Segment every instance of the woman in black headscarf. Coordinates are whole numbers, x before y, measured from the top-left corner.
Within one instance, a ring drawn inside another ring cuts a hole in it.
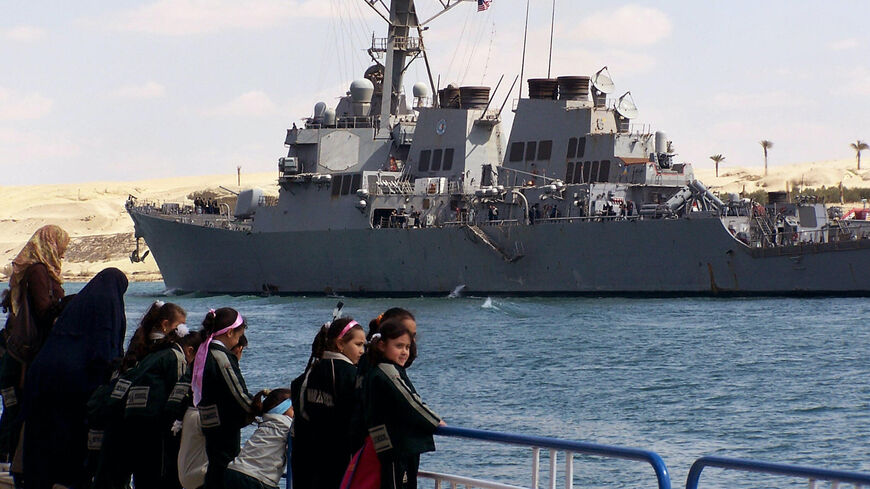
[[[94,390],[109,380],[114,362],[122,356],[126,322],[123,297],[128,285],[127,277],[119,269],[109,268],[102,271],[88,283],[63,311],[27,374],[24,405],[24,473],[26,486],[30,489],[51,489],[55,483],[70,487],[82,487],[85,477],[85,460],[87,456],[87,401]]]

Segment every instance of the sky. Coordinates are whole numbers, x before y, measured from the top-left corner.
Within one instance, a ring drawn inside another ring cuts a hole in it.
[[[366,50],[374,37],[385,37],[386,23],[362,0],[95,0],[28,2],[6,0],[0,8],[0,185],[118,181],[206,174],[276,171],[277,158],[287,153],[283,143],[286,129],[312,114],[316,101],[334,104],[371,63]],[[870,3],[865,0],[768,0],[699,2],[695,0],[615,1],[556,0],[551,75],[591,75],[606,64],[616,85],[616,96],[630,90],[641,114],[634,122],[667,132],[682,160],[701,168],[712,167],[711,155],[724,154],[722,167],[763,165],[761,139],[771,140],[770,165],[855,157],[850,142],[870,139]],[[505,80],[495,96],[496,104],[508,99],[505,119],[518,90],[506,93],[521,67],[525,0],[493,0],[490,10],[477,13],[476,2],[464,3],[429,23],[425,39],[434,75],[446,84],[495,86],[502,74]],[[528,41],[524,78],[547,76],[552,0],[530,0]],[[405,86],[428,79],[423,63],[414,63],[407,72]],[[417,0],[421,21],[439,11],[439,0]]]

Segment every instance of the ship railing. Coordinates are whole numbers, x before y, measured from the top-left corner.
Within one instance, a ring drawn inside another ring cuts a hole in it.
[[[696,460],[691,467],[687,479],[686,489],[698,489],[702,471],[708,467],[745,472],[761,473],[771,475],[807,479],[809,489],[816,489],[816,483],[820,481],[829,482],[831,488],[836,488],[841,484],[850,484],[857,488],[864,486],[870,487],[870,474],[813,467],[775,463],[760,461],[712,456],[706,456]]]
[[[870,238],[870,228],[863,230],[858,226],[851,229],[841,229],[836,227],[823,229],[796,231],[780,231],[773,229],[758,228],[760,232],[750,243],[750,247],[761,248],[799,247],[804,246],[822,245],[821,244],[834,246],[838,243],[847,243],[862,239]]]
[[[554,489],[557,485],[558,467],[560,455],[564,459],[561,477],[564,481],[564,488],[570,489],[574,488],[574,455],[584,455],[614,459],[620,459],[646,463],[652,467],[659,489],[670,489],[671,481],[667,467],[663,459],[655,452],[640,449],[525,435],[447,426],[437,428],[435,434],[444,437],[480,441],[494,444],[526,447],[531,450],[531,461],[529,479],[530,487],[536,489],[540,487],[541,477],[541,451],[545,450],[549,452],[548,473],[548,487]],[[443,488],[442,484],[448,484],[452,489],[462,485],[468,488],[495,489],[514,489],[527,486],[518,486],[455,475],[420,470],[418,477],[433,480],[435,489]]]

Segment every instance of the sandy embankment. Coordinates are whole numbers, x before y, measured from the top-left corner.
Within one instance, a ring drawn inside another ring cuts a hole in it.
[[[722,193],[739,193],[744,190],[749,193],[759,190],[769,191],[786,190],[786,183],[790,191],[796,186],[817,188],[822,186],[829,187],[836,187],[842,182],[843,186],[849,188],[870,188],[870,158],[864,158],[861,171],[856,170],[856,159],[848,159],[811,162],[768,167],[768,177],[763,177],[763,167],[731,167],[726,160],[720,166],[718,179],[714,175],[714,170],[712,160],[696,166],[695,171],[696,177],[713,190]]]
[[[129,256],[134,249],[133,224],[123,207],[129,194],[159,204],[165,202],[190,202],[186,196],[196,191],[212,190],[223,195],[228,193],[218,187],[222,186],[238,191],[235,175],[213,175],[127,182],[95,182],[91,183],[21,186],[0,186],[0,281],[8,280],[9,264],[36,229],[46,224],[56,224],[68,231],[73,239],[64,261],[63,272],[66,280],[86,281],[103,268],[116,267],[124,271],[130,279],[140,281],[161,280],[161,276],[153,257],[148,256],[144,263],[131,263]],[[277,194],[276,173],[242,175],[242,188],[261,187],[270,195]]]
[[[69,280],[86,281],[103,268],[112,266],[122,269],[133,281],[161,280],[160,273],[151,255],[142,263],[131,263],[129,257],[135,246],[132,222],[124,210],[124,204],[129,194],[150,202],[190,202],[187,198],[192,192],[209,190],[226,194],[219,186],[237,190],[235,175],[215,175],[123,182],[102,182],[75,184],[0,187],[0,282],[8,278],[9,264],[26,241],[38,227],[49,223],[59,225],[68,231],[73,239],[64,264],[64,275]],[[696,177],[715,191],[724,193],[763,190],[785,190],[787,182],[792,189],[796,181],[806,187],[837,186],[841,181],[845,187],[870,187],[870,157],[865,170],[855,171],[855,159],[836,160],[769,167],[769,177],[762,177],[763,169],[759,167],[731,167],[727,162],[720,166],[720,178],[715,178],[711,161],[696,165]],[[261,187],[270,195],[277,195],[276,173],[243,175],[242,188]]]

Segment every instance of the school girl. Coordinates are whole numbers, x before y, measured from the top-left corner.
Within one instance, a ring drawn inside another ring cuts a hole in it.
[[[262,416],[257,428],[238,455],[228,466],[224,479],[226,489],[276,489],[285,470],[288,438],[293,416],[293,409],[290,398],[292,392],[287,389],[276,389],[270,392],[262,391],[254,399],[255,410]]]
[[[173,446],[172,435],[170,431],[171,421],[164,414],[164,408],[173,389],[188,367],[183,347],[179,345],[177,329],[184,324],[176,321],[184,319],[177,316],[173,322],[164,319],[148,333],[152,351],[145,356],[131,372],[135,375],[122,377],[119,382],[129,382],[124,417],[127,450],[124,455],[129,461],[136,489],[168,489],[180,487],[176,470],[165,463]]]
[[[167,401],[165,410],[166,418],[174,420],[172,424],[173,442],[172,451],[166,454],[170,457],[166,462],[166,470],[175,470],[180,484],[186,489],[196,489],[203,486],[205,474],[208,466],[208,461],[205,451],[205,439],[203,434],[198,411],[193,405],[191,387],[192,367],[197,349],[204,339],[201,332],[196,332],[188,335],[178,342],[184,349],[189,368],[175,385]]]
[[[351,424],[356,402],[357,364],[365,349],[365,335],[362,327],[353,318],[338,318],[320,329],[312,345],[313,360],[304,374],[296,382],[298,392],[296,421],[294,427],[292,461],[294,486],[316,489],[337,489],[354,449],[351,439]]]
[[[372,336],[378,332],[381,324],[388,320],[396,320],[401,322],[409,331],[413,340],[409,357],[404,368],[410,367],[417,355],[416,339],[417,333],[417,325],[415,317],[410,311],[400,307],[394,307],[387,310],[369,322],[369,330],[367,336],[367,340],[371,340]],[[368,368],[367,362],[363,363],[361,360],[360,369],[362,373]]]
[[[198,408],[203,431],[206,441],[206,453],[209,463],[205,478],[205,489],[224,488],[224,473],[230,461],[239,454],[240,446],[240,429],[253,421],[253,400],[248,391],[237,360],[230,350],[237,345],[247,326],[242,315],[232,308],[222,308],[208,313],[203,322],[203,332],[208,336],[198,349],[194,364],[191,384],[194,405]]]
[[[420,398],[405,371],[405,366],[409,357],[414,340],[408,328],[398,319],[382,321],[378,333],[373,336],[368,354],[371,366],[362,382],[363,419],[381,463],[381,489],[417,488],[416,482],[420,454],[435,450],[433,432],[443,421]]]
[[[152,450],[160,446],[158,432],[141,425],[151,425],[159,419],[167,396],[177,380],[178,369],[184,367],[183,354],[176,343],[187,332],[185,311],[177,304],[155,301],[144,315],[109,386],[98,390],[89,401],[90,419],[89,449],[99,452],[95,464],[94,489],[122,488],[127,486],[135,468],[143,464],[149,473],[155,465],[158,471],[162,464],[155,462]],[[139,468],[140,487],[153,487]],[[149,447],[142,450],[142,457],[128,457],[128,452],[138,454],[142,446]],[[148,358],[147,365],[139,364]],[[156,449],[157,457],[163,451]],[[143,401],[148,407],[143,410]]]

